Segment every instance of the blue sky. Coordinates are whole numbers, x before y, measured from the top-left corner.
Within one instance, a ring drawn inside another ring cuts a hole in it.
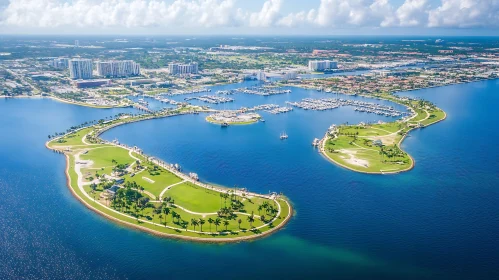
[[[499,0],[0,0],[0,33],[95,34],[259,34],[344,35],[495,35],[499,35]]]

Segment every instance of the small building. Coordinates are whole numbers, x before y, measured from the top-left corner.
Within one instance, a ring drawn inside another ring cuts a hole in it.
[[[117,192],[120,188],[118,185],[113,185],[112,187],[103,191],[102,194],[103,197],[112,198],[114,198]]]
[[[383,145],[382,141],[379,139],[373,141],[373,145],[380,147],[384,146]]]
[[[110,80],[106,80],[104,79],[102,80],[78,80],[74,82],[74,86],[77,88],[88,88],[104,86],[108,86],[111,84]]]

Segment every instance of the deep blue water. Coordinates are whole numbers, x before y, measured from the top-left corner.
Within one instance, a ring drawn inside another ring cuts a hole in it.
[[[170,162],[178,162],[188,171],[196,171],[202,180],[229,186],[237,184],[258,192],[281,191],[293,201],[297,213],[286,228],[267,238],[247,243],[220,245],[198,244],[162,239],[116,225],[88,210],[72,197],[65,184],[64,158],[45,149],[44,144],[48,134],[64,130],[72,125],[130,110],[102,110],[78,107],[49,100],[0,99],[0,127],[2,131],[0,157],[0,278],[100,279],[123,278],[141,279],[162,278],[204,279],[209,278],[260,278],[395,279],[491,279],[499,277],[499,193],[498,132],[496,128],[499,81],[487,81],[405,93],[432,100],[449,114],[446,121],[411,133],[402,146],[416,159],[416,167],[412,171],[396,175],[368,175],[355,173],[333,165],[320,156],[310,145],[313,138],[321,136],[331,123],[377,120],[379,116],[356,113],[347,107],[325,112],[296,111],[281,115],[265,115],[267,122],[246,126],[232,126],[226,129],[204,122],[203,115],[175,117],[132,124],[109,131],[102,136],[142,147],[146,152]],[[264,97],[237,94],[236,104],[247,99]],[[279,141],[278,136],[283,129],[291,136],[287,141]],[[283,102],[296,96],[276,96],[272,103]],[[326,93],[298,92],[297,95],[322,95]]]

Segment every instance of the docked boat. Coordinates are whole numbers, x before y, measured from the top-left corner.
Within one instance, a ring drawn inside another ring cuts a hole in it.
[[[260,117],[260,122],[265,122],[265,119],[261,118]]]
[[[189,177],[197,181],[199,180],[199,177],[197,173],[191,173],[193,172],[189,173]]]
[[[221,124],[221,127],[227,127],[230,125],[226,122],[225,122]]]
[[[312,143],[313,146],[316,147],[320,145],[320,139],[316,138],[315,138]]]

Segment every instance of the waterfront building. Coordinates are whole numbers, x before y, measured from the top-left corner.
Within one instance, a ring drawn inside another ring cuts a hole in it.
[[[102,86],[107,85],[111,85],[110,80],[104,79],[100,79],[102,80],[78,80],[73,83],[76,88],[89,88]]]
[[[140,65],[131,60],[126,60],[122,61],[98,61],[96,64],[97,72],[99,76],[106,77],[116,78],[123,77],[136,76],[140,75]]]
[[[286,73],[283,75],[283,80],[290,80],[297,79],[298,75],[299,74],[295,71],[291,71]]]
[[[69,66],[69,58],[56,58],[52,60],[50,64],[52,67],[60,69],[68,68]]]
[[[264,71],[258,71],[256,74],[256,79],[260,81],[265,81],[266,79],[266,75]]]
[[[71,79],[92,79],[93,77],[93,64],[91,59],[81,59],[77,58],[79,59],[73,59],[69,60],[69,65],[70,75]]]
[[[187,64],[171,63],[169,65],[169,71],[171,75],[176,75],[193,74],[197,74],[198,72],[198,63],[194,62],[192,63]]]
[[[309,63],[308,67],[310,71],[321,71],[335,69],[337,68],[337,62],[328,60],[321,60],[323,61],[315,60],[310,60]]]

